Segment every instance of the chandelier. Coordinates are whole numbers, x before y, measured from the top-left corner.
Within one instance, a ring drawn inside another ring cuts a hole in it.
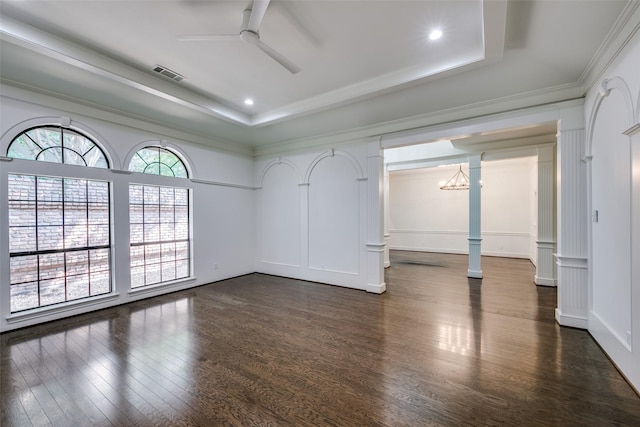
[[[443,190],[469,190],[469,177],[462,171],[462,167],[460,164],[458,172],[450,179],[445,183],[441,182],[440,189]]]

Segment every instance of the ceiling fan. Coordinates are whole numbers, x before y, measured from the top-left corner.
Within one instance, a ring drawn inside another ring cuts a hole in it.
[[[260,40],[259,32],[259,28],[269,4],[271,0],[253,0],[250,4],[243,12],[243,21],[239,34],[219,34],[221,35],[208,34],[180,35],[176,38],[180,41],[241,41],[257,47],[293,74],[297,73],[302,70],[294,63]]]

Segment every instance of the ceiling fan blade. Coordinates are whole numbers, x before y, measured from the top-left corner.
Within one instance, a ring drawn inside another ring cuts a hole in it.
[[[176,37],[178,41],[239,41],[241,37],[237,34],[222,34],[218,35],[214,34],[195,34],[191,35],[179,35]]]
[[[250,8],[251,12],[246,29],[253,32],[257,33],[264,16],[267,8],[271,0],[254,0]]]
[[[177,40],[182,41],[242,41],[254,45],[265,53],[293,74],[299,73],[302,69],[266,44],[259,40],[259,36],[258,29],[269,5],[270,0],[253,0],[251,4],[243,12],[243,23],[239,34],[221,34],[223,35],[209,34],[177,35]]]
[[[258,39],[257,38],[250,42],[253,44],[281,65],[289,71],[290,73],[295,74],[301,71],[301,68],[267,45]]]

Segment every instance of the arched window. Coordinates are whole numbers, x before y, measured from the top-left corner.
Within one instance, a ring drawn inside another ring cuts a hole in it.
[[[151,146],[140,149],[133,157],[129,165],[129,171],[165,176],[183,178],[188,178],[187,170],[184,164],[180,158],[170,150],[156,146]]]
[[[190,191],[186,188],[175,188],[173,182],[171,187],[155,185],[129,184],[130,228],[130,249],[131,285],[133,289],[170,282],[190,277],[191,273],[190,206]],[[173,151],[157,146],[148,146],[137,151],[129,163],[129,171],[171,177],[188,178],[187,166]]]
[[[8,173],[8,206],[10,277],[10,306],[13,313],[111,293],[111,218],[110,195],[111,187],[108,181],[74,176],[75,169],[70,168],[61,176],[45,176],[27,173]],[[99,168],[109,168],[108,160],[101,148],[88,137],[74,130],[57,126],[43,126],[26,130],[15,138],[8,147],[7,157]]]
[[[59,126],[42,126],[27,130],[18,135],[9,145],[7,157],[83,166],[102,168],[109,168],[109,163],[105,154],[100,147],[89,138],[77,131]]]

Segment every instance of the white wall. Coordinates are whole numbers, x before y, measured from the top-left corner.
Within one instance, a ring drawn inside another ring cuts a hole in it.
[[[143,122],[139,128],[121,126],[113,122],[114,115],[109,113],[109,120],[68,113],[51,105],[42,105],[32,100],[29,92],[23,91],[20,99],[3,96],[0,100],[2,111],[0,118],[0,155],[4,155],[13,137],[28,127],[48,123],[60,124],[66,120],[74,127],[95,138],[107,152],[112,161],[112,170],[126,170],[130,157],[142,146],[164,140],[164,144],[180,153],[192,167],[191,179],[180,179],[138,174],[126,174],[83,167],[81,173],[88,178],[107,180],[112,183],[113,277],[114,294],[97,300],[57,305],[20,316],[10,316],[9,293],[8,221],[3,214],[0,219],[0,331],[8,330],[114,305],[253,272],[254,230],[254,192],[253,159],[243,156],[215,151],[206,147],[147,130]],[[128,200],[128,183],[139,183],[184,186],[192,189],[192,220],[193,278],[162,287],[157,287],[131,292],[130,283],[128,247],[129,243]],[[7,212],[7,173],[41,173],[61,176],[72,166],[30,161],[0,161],[0,212]]]
[[[366,290],[367,280],[366,262],[367,184],[364,172],[367,161],[367,147],[365,142],[337,150],[313,151],[301,154],[288,154],[282,157],[258,159],[255,166],[257,181],[256,224],[260,250],[256,254],[256,270],[260,272],[315,281]]]
[[[440,181],[446,181],[455,173],[458,166],[449,166],[389,172],[389,217],[390,247],[396,249],[454,253],[468,253],[468,191],[444,191],[439,189]],[[536,235],[531,233],[536,222],[535,188],[537,177],[532,177],[533,171],[537,171],[535,157],[482,162],[482,255],[530,258],[535,245]],[[463,172],[468,173],[468,166],[463,164]]]
[[[592,157],[590,164],[590,211],[598,214],[598,220],[591,223],[590,237],[591,259],[590,265],[591,287],[591,297],[588,329],[635,387],[640,390],[640,272],[637,266],[640,256],[640,247],[638,243],[640,220],[640,129],[640,74],[637,67],[640,62],[640,34],[636,34],[616,61],[605,72],[598,87],[592,89],[587,97],[586,111],[590,119],[587,125],[587,155]]]
[[[328,270],[342,273],[359,274],[360,242],[359,211],[360,211],[358,173],[345,157],[333,156],[325,159],[317,164],[310,175],[309,186],[309,246],[309,268],[317,270]]]
[[[301,263],[301,214],[300,210],[301,198],[300,177],[293,168],[285,163],[281,163],[270,168],[263,178],[261,188],[259,192],[260,200],[265,200],[265,203],[260,203],[260,224],[259,228],[262,232],[260,251],[257,255],[259,259],[266,263],[280,264],[295,267],[299,267]]]
[[[444,191],[439,189],[440,181],[449,179],[457,170],[457,166],[440,167],[389,172],[389,218],[390,248],[394,249],[457,253],[468,253],[468,227],[469,195],[468,191]],[[468,175],[468,168],[464,164],[463,169]]]

